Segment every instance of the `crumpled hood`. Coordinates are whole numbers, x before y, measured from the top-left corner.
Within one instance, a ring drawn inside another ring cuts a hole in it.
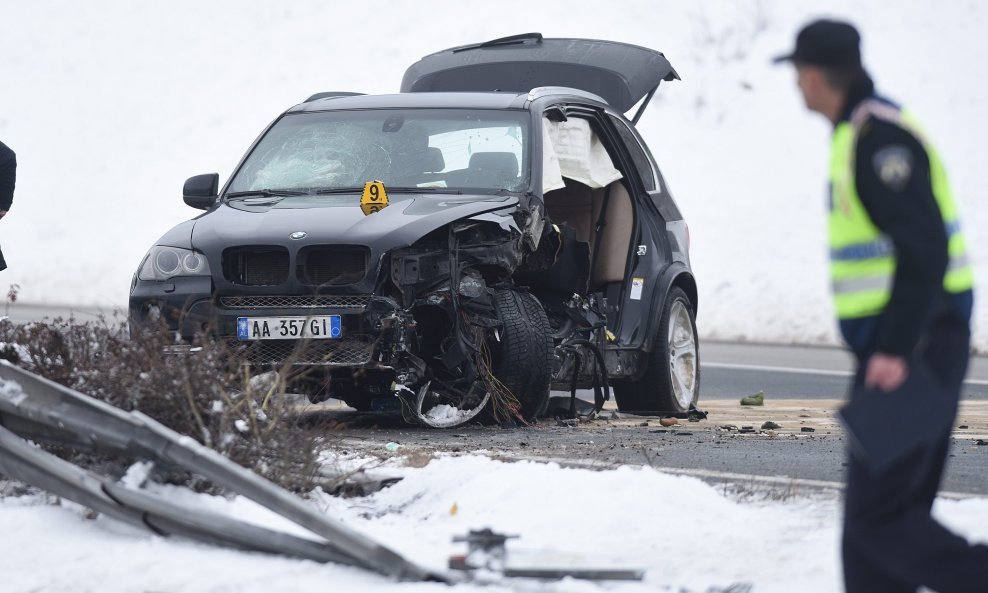
[[[388,250],[409,245],[435,229],[460,219],[486,212],[516,206],[519,198],[510,196],[444,195],[395,194],[390,196],[391,204],[379,212],[365,216],[359,206],[359,196],[352,195],[288,198],[274,206],[252,206],[242,202],[222,205],[198,219],[192,232],[192,243],[195,248],[209,254],[234,245],[273,245],[300,246],[316,244],[366,245],[379,256]],[[305,239],[293,240],[289,236],[298,231],[306,233]]]

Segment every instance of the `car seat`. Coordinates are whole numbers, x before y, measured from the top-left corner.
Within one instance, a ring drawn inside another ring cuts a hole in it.
[[[467,186],[475,187],[511,188],[516,184],[519,174],[519,165],[517,156],[510,152],[477,152],[470,156],[467,172]]]

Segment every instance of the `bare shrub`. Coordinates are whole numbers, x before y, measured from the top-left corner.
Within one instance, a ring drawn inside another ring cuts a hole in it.
[[[284,382],[270,376],[256,375],[237,361],[225,343],[201,339],[192,349],[175,347],[174,336],[166,331],[146,331],[129,335],[126,323],[106,321],[79,323],[59,318],[49,322],[14,324],[6,320],[0,321],[0,357],[39,375],[127,411],[138,410],[179,433],[192,438],[290,490],[304,493],[315,486],[320,443],[315,431],[298,426],[296,413],[286,399]],[[210,487],[189,475],[178,479],[202,490]],[[90,465],[98,463],[90,457],[74,455],[73,461],[87,460]]]

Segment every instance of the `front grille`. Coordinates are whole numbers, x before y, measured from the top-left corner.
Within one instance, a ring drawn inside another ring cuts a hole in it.
[[[371,295],[309,295],[303,296],[281,295],[258,295],[256,296],[224,296],[219,299],[221,306],[232,309],[302,308],[321,309],[364,309],[371,299]]]
[[[277,366],[289,361],[296,365],[354,366],[368,363],[372,360],[375,340],[371,337],[355,335],[336,339],[310,340],[267,340],[251,342],[230,341],[231,348],[247,362],[262,366]]]
[[[225,250],[223,254],[223,270],[225,278],[232,283],[241,285],[254,286],[266,286],[283,284],[288,280],[290,269],[290,258],[287,250],[279,247],[253,247],[236,247]]]
[[[312,246],[301,249],[298,256],[298,277],[304,284],[322,286],[335,286],[352,284],[360,281],[366,276],[369,259],[369,251],[366,247],[352,246]]]

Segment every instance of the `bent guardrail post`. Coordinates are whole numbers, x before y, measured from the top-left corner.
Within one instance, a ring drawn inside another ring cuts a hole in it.
[[[322,537],[340,554],[352,560],[354,564],[385,575],[406,580],[448,580],[409,561],[392,550],[318,512],[290,493],[187,437],[178,434],[139,412],[126,412],[15,366],[6,361],[0,361],[0,378],[7,381],[0,389],[0,424],[22,437],[67,444],[86,449],[115,452],[192,471],[221,486],[246,497]],[[84,478],[63,476],[47,483],[55,485],[77,482],[84,485],[67,489],[97,505],[103,502]],[[51,475],[49,465],[33,466],[35,479]],[[129,499],[127,492],[122,493],[110,486],[109,491]]]
[[[160,535],[175,535],[219,545],[269,553],[275,553],[323,562],[334,562],[349,565],[358,565],[352,558],[339,553],[327,543],[309,540],[246,523],[217,513],[183,507],[152,493],[133,490],[99,477],[30,444],[6,428],[0,427],[0,473],[74,501],[118,520],[137,526],[148,527]]]

